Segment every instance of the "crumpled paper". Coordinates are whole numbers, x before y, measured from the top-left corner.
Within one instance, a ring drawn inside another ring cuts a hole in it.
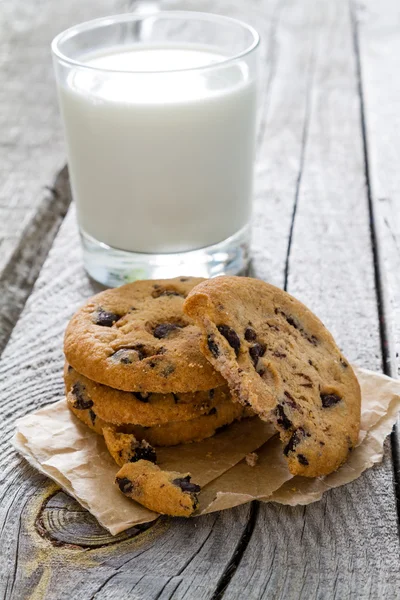
[[[400,382],[380,374],[356,368],[362,392],[361,427],[359,442],[346,463],[336,472],[324,477],[310,479],[291,475],[283,455],[281,443],[272,426],[254,418],[233,424],[226,430],[202,442],[158,449],[158,465],[164,469],[191,473],[193,481],[201,485],[199,515],[233,507],[253,500],[272,501],[290,505],[308,504],[319,500],[325,491],[350,482],[359,477],[363,471],[382,460],[384,440],[395,424],[400,406]],[[89,430],[69,411],[66,401],[62,400],[18,420],[13,442],[15,447],[34,467],[54,480],[97,518],[100,523],[114,535],[137,524],[154,520],[160,516],[124,496],[113,483],[119,468],[108,453],[102,437]],[[258,463],[250,467],[245,460],[246,454],[257,451]]]

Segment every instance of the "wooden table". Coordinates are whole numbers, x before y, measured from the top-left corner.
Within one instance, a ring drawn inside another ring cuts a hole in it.
[[[348,486],[328,492],[319,503],[297,508],[257,503],[192,520],[161,518],[144,532],[138,529],[112,539],[89,514],[19,457],[10,444],[16,418],[62,397],[62,337],[65,325],[77,306],[95,290],[83,271],[73,208],[68,209],[70,201],[64,151],[49,55],[49,43],[54,34],[74,23],[104,14],[129,10],[135,3],[118,0],[41,0],[3,0],[0,16],[0,153],[0,401],[0,592],[3,599],[196,599],[383,599],[400,598],[399,546],[396,486],[399,481],[399,442],[396,433],[387,445],[384,462]],[[229,0],[170,1],[162,6],[211,10],[243,18],[255,25],[263,36],[261,120],[256,175],[253,262],[254,275],[289,290],[312,308],[330,328],[344,352],[356,364],[397,376],[400,335],[400,4],[394,0]]]

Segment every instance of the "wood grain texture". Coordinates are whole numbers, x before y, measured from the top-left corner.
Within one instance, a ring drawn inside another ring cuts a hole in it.
[[[32,0],[23,1],[3,0],[0,13],[0,75],[2,83],[0,93],[0,296],[12,294],[14,302],[2,301],[0,308],[0,353],[34,283],[70,201],[68,194],[56,195],[53,186],[56,175],[65,162],[65,152],[57,104],[50,49],[51,40],[57,33],[81,20],[129,9],[132,3],[127,0],[120,0],[92,2],[77,0],[61,3],[46,0],[39,3]]]
[[[6,344],[11,332],[30,293],[60,225],[66,213],[71,200],[67,167],[58,174],[54,183],[49,189],[42,201],[37,207],[34,215],[23,231],[0,276],[0,296],[2,300],[0,310],[0,355]]]
[[[389,361],[387,368],[395,376],[399,374],[400,332],[400,184],[398,174],[400,159],[400,114],[398,105],[400,94],[400,79],[397,75],[400,67],[400,40],[397,27],[400,20],[400,5],[392,0],[385,0],[377,6],[369,0],[361,5],[352,2],[355,42],[359,55],[360,83],[365,123],[366,161],[368,169],[368,183],[374,217],[373,222],[376,235],[376,251],[380,269],[381,284],[385,292],[382,309],[385,314],[385,322]]]
[[[369,219],[368,192],[366,185],[356,58],[353,45],[350,12],[346,2],[329,3],[313,3],[319,18],[313,55],[313,73],[310,79],[309,104],[292,232],[287,265],[287,289],[311,306],[332,330],[345,353],[355,362],[379,370],[381,366],[381,347]],[[318,504],[294,509],[261,505],[254,531],[242,560],[226,591],[224,598],[237,598],[241,590],[247,589],[250,598],[391,598],[396,596],[399,583],[398,561],[399,549],[392,468],[389,453],[383,465],[367,473],[346,488],[332,491]]]
[[[392,75],[398,72],[400,64],[400,39],[394,26],[400,19],[400,8],[397,2],[385,0],[379,8],[369,1],[361,6],[352,1],[354,43],[358,60],[360,93],[361,97],[364,134],[364,145],[365,161],[368,177],[367,181],[372,218],[371,225],[374,242],[374,250],[377,272],[377,285],[380,292],[380,302],[382,345],[385,372],[394,377],[400,377],[400,229],[400,186],[397,173],[400,156],[400,116],[398,108],[398,101],[400,90],[400,78]],[[394,465],[398,485],[400,481],[400,436],[399,421],[392,437]],[[397,491],[398,509],[400,514],[400,492]]]
[[[3,559],[0,563],[0,596],[9,599],[108,598],[178,599],[227,598],[395,598],[399,587],[397,522],[389,451],[384,462],[352,484],[327,494],[321,502],[307,507],[292,508],[260,504],[255,513],[247,506],[194,520],[160,520],[142,534],[115,544],[64,496],[53,496],[43,510],[43,502],[55,492],[54,486],[19,459],[9,444],[15,418],[62,397],[62,335],[67,321],[80,303],[98,288],[85,277],[81,263],[73,209],[66,218],[0,362],[0,545]],[[263,95],[256,181],[256,227],[254,249],[254,272],[300,296],[326,321],[349,357],[363,366],[378,368],[382,362],[371,242],[354,49],[347,2],[322,0],[284,1],[258,0],[245,5],[240,0],[218,4],[218,11],[251,20],[264,34]],[[216,10],[215,2],[169,2],[167,6]],[[38,514],[59,545],[40,534],[37,527]],[[71,544],[74,529],[79,544]],[[89,536],[91,549],[85,548]]]

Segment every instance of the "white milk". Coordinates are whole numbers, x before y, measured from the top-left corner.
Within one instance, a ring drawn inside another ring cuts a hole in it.
[[[164,253],[190,250],[207,246],[224,240],[245,226],[250,218],[255,129],[256,91],[245,63],[231,64],[229,68],[180,72],[176,69],[199,67],[224,59],[195,46],[166,48],[137,46],[101,55],[92,56],[85,62],[88,66],[109,69],[110,73],[82,68],[73,69],[60,87],[60,103],[65,125],[73,193],[77,206],[80,225],[83,230],[98,240],[116,248],[136,252]],[[116,71],[153,71],[138,73],[117,73]],[[176,72],[159,72],[168,69]]]

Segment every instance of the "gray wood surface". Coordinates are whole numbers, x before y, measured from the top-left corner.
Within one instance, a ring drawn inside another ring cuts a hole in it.
[[[322,501],[308,507],[289,508],[276,505],[255,504],[193,520],[161,519],[142,532],[134,531],[114,541],[85,511],[17,456],[9,444],[15,418],[62,397],[62,337],[65,324],[78,305],[97,288],[86,278],[81,264],[74,212],[70,209],[33,290],[5,348],[0,365],[0,597],[9,599],[108,598],[178,599],[225,598],[396,598],[399,590],[399,545],[392,465],[389,445],[383,464],[369,471],[353,484],[326,494]],[[373,162],[373,176],[392,201],[378,204],[396,206],[395,161],[390,184],[385,181],[385,162],[376,156],[389,151],[377,132],[386,125],[375,93],[376,78],[384,89],[386,79],[378,72],[389,51],[374,52],[386,35],[394,45],[395,4],[385,0],[392,21],[365,10],[358,30],[352,21],[349,4],[344,0],[264,0],[224,2],[169,0],[168,7],[212,10],[251,20],[263,34],[262,99],[255,196],[254,274],[286,288],[307,303],[330,327],[347,356],[360,365],[379,370],[382,366],[382,349],[375,264],[370,225],[370,211],[362,125],[365,110],[368,142]],[[28,23],[29,10],[9,8],[16,30],[25,29],[42,54],[46,37],[62,18],[78,21],[77,10],[93,13],[95,4],[85,1],[60,4],[45,2],[41,10],[48,14]],[[27,183],[52,185],[58,165],[52,142],[40,147],[43,165]],[[54,231],[68,202],[66,185],[60,185],[58,199],[62,208],[54,222]],[[363,105],[359,90],[359,70],[364,76],[362,83],[375,100]],[[10,314],[4,345],[21,309]],[[14,189],[3,201],[7,211],[18,195]],[[34,277],[29,284],[15,283],[28,296]],[[55,145],[62,156],[61,136],[58,128]],[[19,99],[23,116],[30,102]],[[394,158],[400,143],[393,134]],[[400,323],[393,313],[394,334]],[[355,30],[361,34],[358,53]],[[28,259],[22,255],[18,264],[25,266]],[[35,234],[27,249],[38,243]],[[384,239],[387,256],[392,251]],[[32,86],[40,81],[32,75]],[[14,229],[17,239],[22,230]]]
[[[400,78],[396,76],[400,67],[400,37],[397,32],[400,21],[400,8],[398,3],[392,0],[384,0],[378,5],[369,0],[357,9],[357,5],[353,8],[354,20],[354,34],[357,47],[360,71],[360,85],[366,141],[365,151],[368,168],[368,188],[374,217],[373,224],[376,241],[375,251],[379,262],[380,283],[382,290],[382,307],[385,313],[384,332],[386,339],[387,369],[395,376],[399,374],[400,330],[400,184],[398,172],[400,161],[400,113],[399,109],[400,87]]]
[[[354,47],[351,18],[347,2],[319,3],[319,24],[303,34],[314,36],[313,71],[310,81],[308,117],[305,128],[302,167],[300,172],[295,215],[288,262],[287,289],[313,308],[333,332],[340,345],[352,361],[379,371],[382,364],[379,319],[371,238],[358,87],[357,63]],[[236,599],[243,588],[248,589],[254,598],[392,598],[398,596],[399,574],[399,550],[392,467],[388,455],[383,465],[367,473],[346,488],[332,491],[318,504],[303,508],[260,507],[251,539],[224,597]]]
[[[353,5],[352,10],[355,47],[358,63],[361,109],[364,139],[364,155],[367,172],[367,185],[371,217],[371,229],[376,267],[376,277],[381,309],[381,328],[382,350],[385,372],[394,377],[399,377],[400,363],[400,233],[400,188],[397,165],[400,158],[400,148],[398,143],[400,132],[400,114],[398,109],[400,88],[400,79],[392,74],[397,73],[400,65],[400,38],[397,34],[396,26],[400,21],[400,8],[397,2],[386,0],[378,7],[370,0],[361,6]],[[400,481],[400,422],[392,435],[392,449],[397,481]]]
[[[13,301],[2,301],[0,308],[0,354],[35,281],[62,219],[65,215],[70,199],[68,195],[57,196],[54,192],[55,176],[65,163],[65,150],[58,109],[51,61],[50,44],[54,36],[64,29],[84,20],[130,9],[134,2],[127,0],[115,0],[54,2],[47,0],[38,3],[33,0],[21,1],[3,0],[0,9],[0,73],[1,79],[0,104],[0,295],[12,293]]]

